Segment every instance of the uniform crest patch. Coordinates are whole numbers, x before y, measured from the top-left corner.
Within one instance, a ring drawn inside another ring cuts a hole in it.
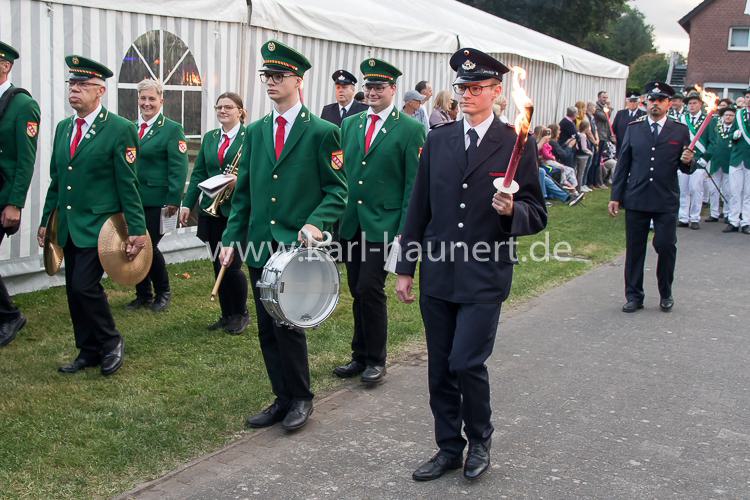
[[[28,122],[27,123],[27,128],[26,132],[29,137],[32,138],[36,137],[36,136],[38,132],[38,122],[34,122],[30,121]]]
[[[343,152],[342,150],[338,150],[331,153],[331,167],[335,170],[339,170],[343,168],[344,164]]]
[[[178,147],[180,152],[184,154],[185,153],[187,152],[187,146],[186,141],[178,141]]]
[[[137,149],[134,147],[130,148],[126,148],[125,154],[125,158],[128,163],[131,164],[135,163],[137,154]]]
[[[268,50],[272,52],[275,51],[276,47],[274,42],[269,42],[267,45]]]

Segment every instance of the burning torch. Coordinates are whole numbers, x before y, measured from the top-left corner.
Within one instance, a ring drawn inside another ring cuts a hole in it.
[[[512,69],[513,74],[512,79],[512,89],[511,94],[514,102],[519,111],[515,121],[515,129],[517,134],[517,138],[514,145],[509,163],[505,173],[504,177],[499,177],[492,183],[499,193],[514,194],[519,190],[519,185],[514,179],[517,169],[526,146],[532,117],[534,110],[533,104],[525,91],[521,85],[521,81],[526,79],[526,70],[515,65]]]
[[[692,151],[694,151],[696,144],[710,123],[718,108],[719,99],[714,93],[706,92],[697,85],[696,89],[701,95],[701,99],[709,109],[705,119],[696,133],[688,147]]]

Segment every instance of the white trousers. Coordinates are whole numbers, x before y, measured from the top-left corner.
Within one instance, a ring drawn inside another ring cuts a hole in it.
[[[708,187],[710,207],[710,215],[714,218],[718,218],[722,215],[726,216],[729,214],[731,201],[731,188],[729,180],[729,175],[724,173],[721,169],[711,175],[716,184],[716,187],[707,174],[706,179],[708,183]],[[725,199],[723,202],[723,212],[720,208],[721,198],[719,188]]]
[[[739,166],[731,167],[728,175],[732,196],[730,206],[729,223],[736,227],[744,227],[750,225],[750,169],[746,168],[743,161]]]
[[[680,191],[680,204],[678,218],[679,221],[684,223],[693,222],[700,222],[700,215],[702,207],[705,174],[705,170],[700,169],[689,175],[678,171],[678,175]]]

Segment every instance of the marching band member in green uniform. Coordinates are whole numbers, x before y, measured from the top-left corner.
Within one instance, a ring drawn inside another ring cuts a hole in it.
[[[735,232],[740,231],[745,234],[750,234],[750,108],[746,107],[738,111],[732,136],[733,142],[730,157],[729,180],[732,196],[730,205],[729,222],[724,232]]]

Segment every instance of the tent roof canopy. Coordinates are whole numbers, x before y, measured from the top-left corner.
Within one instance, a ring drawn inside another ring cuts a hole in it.
[[[203,20],[229,22],[246,23],[248,12],[246,0],[224,0],[220,2],[209,0],[160,0],[156,2],[152,0],[46,0],[54,3],[118,11],[140,13],[144,14]]]
[[[454,0],[348,0],[344,11],[340,0],[252,0],[251,25],[282,32],[303,34],[316,38],[374,47],[429,52],[452,53],[460,46],[470,46],[489,53],[508,53],[553,64],[572,72],[610,78],[627,78],[628,67],[580,48],[497,17]]]

